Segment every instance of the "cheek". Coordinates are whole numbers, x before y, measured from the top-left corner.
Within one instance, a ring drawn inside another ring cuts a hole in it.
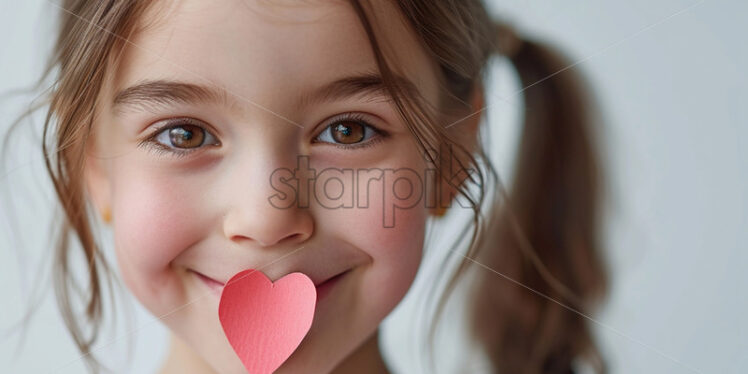
[[[369,227],[362,239],[370,255],[373,259],[373,266],[364,279],[364,289],[363,295],[369,295],[362,301],[372,303],[369,307],[378,309],[384,307],[383,311],[388,311],[396,305],[405,294],[411,285],[421,262],[426,214],[421,205],[405,210],[397,210],[395,214],[396,220],[395,225],[390,227],[381,224],[381,220],[376,224]]]
[[[327,216],[324,224],[328,227],[335,227],[336,234],[365,252],[372,258],[372,262],[362,275],[359,291],[359,306],[366,311],[363,315],[368,315],[377,320],[384,317],[403,297],[411,286],[420,265],[424,241],[425,226],[428,215],[424,199],[412,200],[408,203],[392,201],[393,191],[400,190],[396,192],[400,197],[407,196],[408,191],[403,191],[402,187],[408,185],[402,183],[394,184],[386,178],[383,184],[372,184],[370,189],[363,193],[369,203],[365,208],[360,203],[353,209],[323,209],[321,213]],[[393,205],[409,207],[393,209]]]
[[[190,193],[179,189],[180,184],[158,177],[128,174],[126,169],[120,168],[113,193],[113,231],[118,262],[124,281],[137,297],[149,308],[158,310],[158,305],[167,305],[179,301],[180,288],[177,274],[171,266],[171,261],[182,251],[197,239],[192,228],[196,223],[195,214]]]

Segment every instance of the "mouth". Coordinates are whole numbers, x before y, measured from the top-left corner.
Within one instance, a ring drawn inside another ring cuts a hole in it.
[[[351,269],[342,272],[336,275],[331,277],[326,280],[315,285],[317,292],[317,301],[321,300],[330,293],[333,287],[340,282],[340,281],[345,275],[349,273]]]
[[[321,300],[325,296],[331,292],[332,288],[346,275],[353,269],[349,269],[328,278],[322,281],[318,281],[315,285],[317,293],[317,300]],[[198,279],[216,294],[220,295],[225,285],[226,284],[194,270],[188,268],[188,272],[192,273]]]
[[[224,285],[225,284],[196,271],[190,269],[189,272],[191,272],[207,286],[213,291],[219,294],[222,292]]]

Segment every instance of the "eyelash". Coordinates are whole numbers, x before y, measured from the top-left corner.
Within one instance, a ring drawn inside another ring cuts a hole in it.
[[[325,143],[346,150],[359,149],[374,146],[390,134],[385,131],[381,130],[369,123],[362,114],[356,113],[347,113],[335,117],[326,124],[321,131],[320,130],[314,138],[313,143]],[[159,156],[169,156],[181,158],[198,151],[200,147],[189,150],[176,148],[165,145],[155,140],[159,135],[166,130],[180,127],[184,125],[192,125],[197,127],[206,132],[210,133],[206,127],[202,122],[191,118],[179,118],[175,119],[167,120],[166,124],[154,130],[143,140],[138,143],[138,147],[145,147]],[[362,125],[375,133],[374,137],[361,143],[351,144],[341,144],[319,141],[315,141],[319,136],[332,125],[343,121],[352,121]]]
[[[327,124],[322,127],[322,130],[317,132],[314,143],[323,143],[337,147],[337,148],[350,150],[355,149],[360,149],[370,147],[376,145],[389,135],[387,132],[378,128],[365,119],[365,116],[359,113],[346,113],[335,117],[327,122]],[[365,131],[368,129],[374,132],[374,137],[361,143],[349,144],[342,144],[326,142],[316,141],[317,138],[332,125],[343,121],[349,121],[357,123],[365,127]]]
[[[214,137],[211,132],[207,129],[203,122],[192,118],[177,118],[173,119],[167,120],[165,125],[161,126],[154,130],[143,140],[137,146],[144,147],[153,152],[158,156],[171,156],[177,158],[181,158],[198,151],[200,147],[192,149],[181,149],[168,146],[156,141],[157,137],[166,130],[181,127],[185,125],[192,125],[197,127]],[[201,144],[202,146],[206,144]]]

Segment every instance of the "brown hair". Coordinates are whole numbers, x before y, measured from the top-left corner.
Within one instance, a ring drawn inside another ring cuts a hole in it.
[[[449,296],[469,265],[482,267],[472,288],[472,333],[483,346],[496,371],[511,373],[567,373],[573,371],[575,360],[585,355],[598,373],[606,371],[587,324],[586,313],[605,294],[607,279],[600,252],[599,233],[602,176],[592,126],[594,118],[580,78],[567,71],[568,62],[557,50],[537,41],[523,40],[508,26],[492,20],[480,0],[448,0],[440,1],[398,0],[398,4],[405,17],[439,65],[444,91],[438,117],[434,118],[394,87],[395,102],[407,125],[418,139],[433,140],[420,143],[429,149],[455,149],[457,163],[478,173],[468,181],[480,188],[477,196],[469,190],[470,183],[455,185],[442,173],[442,178],[471,204],[474,214],[470,244],[457,270],[449,280],[437,307],[435,322],[439,317]],[[449,130],[475,114],[468,103],[477,88],[482,90],[487,63],[494,54],[505,55],[514,66],[524,89],[524,123],[511,191],[505,191],[491,162],[479,145],[477,150]],[[367,30],[383,77],[391,81],[390,74],[359,1],[351,0]],[[430,159],[433,164],[442,165],[454,161]],[[481,205],[489,204],[488,213],[482,216]],[[408,113],[422,116],[413,120]],[[434,336],[434,323],[429,336]]]
[[[441,171],[439,177],[469,202],[475,215],[463,234],[472,233],[467,251],[439,300],[434,320],[438,319],[451,292],[471,264],[479,270],[472,286],[472,333],[485,349],[495,371],[513,373],[569,373],[578,358],[588,357],[599,373],[606,371],[584,315],[605,292],[607,280],[600,253],[599,241],[601,174],[587,97],[579,78],[564,70],[568,63],[559,52],[538,41],[522,40],[509,28],[492,20],[480,0],[396,0],[397,6],[437,65],[442,90],[438,110],[429,110],[421,97],[411,97],[398,85],[377,40],[367,2],[350,0],[369,38],[381,74],[400,115],[433,164],[441,170],[448,162],[478,171],[465,182],[456,184]],[[46,166],[65,216],[57,239],[54,272],[57,301],[67,326],[93,372],[101,366],[90,353],[102,319],[101,276],[111,274],[93,235],[83,181],[83,171],[86,140],[96,117],[95,109],[102,83],[128,39],[140,25],[139,20],[151,2],[65,0],[62,5],[62,20],[53,55],[41,80],[58,67],[57,77],[48,96],[49,109],[45,120],[42,147]],[[506,192],[479,139],[464,139],[457,128],[471,115],[471,96],[482,90],[489,60],[496,55],[505,56],[513,64],[524,87],[524,124],[511,189]],[[70,272],[70,234],[77,238],[89,267],[88,292],[84,295]],[[85,305],[85,324],[75,318],[71,299],[74,290]],[[456,152],[448,155],[426,151],[446,147]],[[53,123],[54,141],[48,150],[46,139]]]

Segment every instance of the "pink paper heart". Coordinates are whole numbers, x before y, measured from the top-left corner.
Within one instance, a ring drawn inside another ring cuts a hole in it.
[[[308,332],[312,323],[316,301],[316,289],[312,280],[306,275],[299,272],[291,273],[273,283],[260,270],[248,269],[235,274],[225,285],[222,292],[219,307],[219,318],[224,331],[231,345],[243,363],[249,374],[269,374],[281,366],[296,349]]]

